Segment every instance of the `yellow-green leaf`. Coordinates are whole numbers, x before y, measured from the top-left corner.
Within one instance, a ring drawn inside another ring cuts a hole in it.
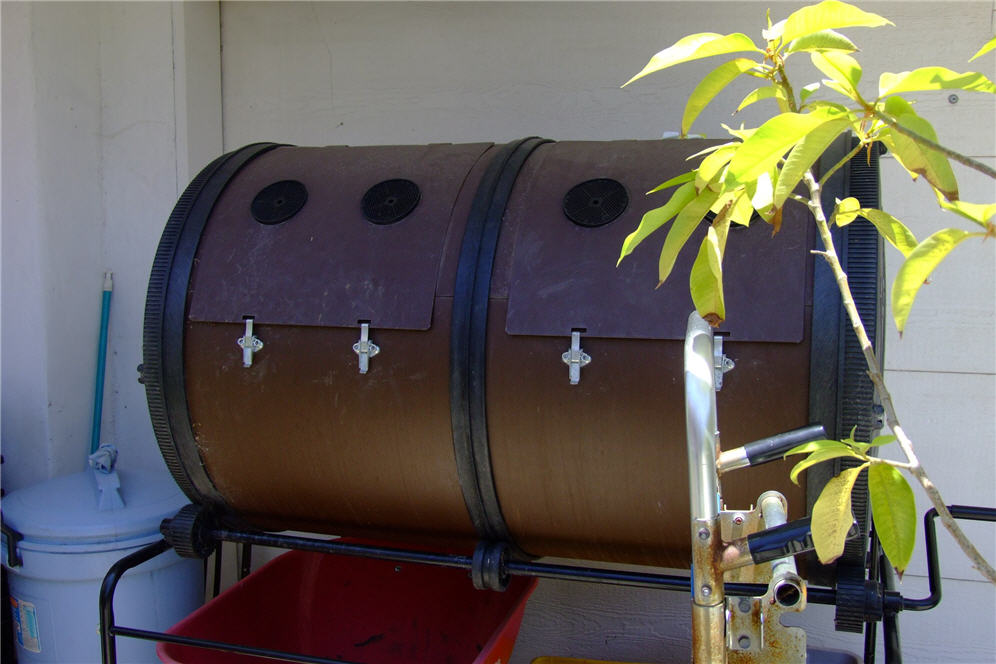
[[[969,63],[970,62],[990,51],[996,48],[996,37],[993,37],[993,39],[989,40],[984,46],[969,59]]]
[[[843,457],[856,458],[860,458],[851,448],[840,443],[838,447],[827,447],[814,451],[805,459],[796,464],[793,468],[790,474],[790,478],[793,483],[798,484],[798,478],[801,472],[814,465],[830,460]]]
[[[946,156],[942,153],[894,129],[886,128],[879,133],[879,138],[892,152],[901,165],[915,177],[921,175],[950,201],[958,201],[959,195],[956,177]],[[924,118],[910,110],[894,116],[895,122],[915,134],[935,143],[938,137],[931,124]],[[886,104],[887,111],[897,105]]]
[[[754,211],[751,201],[744,188],[739,188],[737,197],[735,198],[730,210],[730,218],[731,222],[748,227]]]
[[[850,120],[845,117],[840,119],[828,122],[813,130],[794,146],[787,157],[779,175],[773,198],[774,205],[779,208],[783,206],[788,197],[794,190],[805,174],[820,157],[834,140],[850,125]]]
[[[936,232],[917,245],[909,255],[899,269],[892,286],[892,311],[897,329],[901,335],[918,291],[938,264],[959,244],[973,234],[959,229],[947,228]]]
[[[868,472],[868,488],[876,534],[881,542],[884,552],[901,577],[911,559],[914,547],[917,517],[915,501],[913,492],[907,481],[896,468],[885,463],[873,463]]]
[[[725,180],[730,187],[747,182],[772,169],[787,151],[809,133],[826,123],[840,117],[839,113],[829,109],[817,109],[810,113],[782,113],[770,119],[763,124],[745,141],[731,161]]]
[[[882,236],[905,256],[909,255],[918,243],[912,232],[900,221],[894,217],[880,210],[873,208],[864,208],[858,211],[858,215],[863,217],[873,224]]]
[[[892,435],[881,435],[874,438],[870,443],[862,442],[855,442],[851,444],[854,449],[860,453],[864,454],[872,447],[877,447],[892,443],[896,440],[896,437]]]
[[[989,220],[993,218],[996,213],[996,203],[990,204],[979,204],[962,201],[961,200],[949,202],[939,191],[935,190],[935,195],[939,204],[942,208],[955,213],[980,225],[985,228],[988,228]]]
[[[729,214],[723,214],[724,221],[719,224],[720,230],[714,225],[709,227],[707,235],[702,242],[690,273],[689,284],[692,299],[698,313],[713,326],[718,326],[725,318],[725,304],[723,288],[722,261],[726,232],[729,226]]]
[[[703,159],[699,166],[696,173],[695,182],[696,190],[701,191],[709,182],[713,181],[722,169],[727,165],[740,144],[736,143],[715,151]]]
[[[840,441],[824,439],[805,442],[791,449],[783,455],[783,458],[791,455],[802,454],[807,454],[821,450],[845,448],[848,447]]]
[[[686,182],[673,193],[671,197],[665,205],[647,212],[642,218],[640,223],[635,231],[627,236],[623,243],[620,256],[617,262],[617,266],[649,235],[672,219],[679,211],[695,198],[696,193],[693,182]]]
[[[702,78],[689,97],[684,110],[681,127],[681,137],[686,136],[694,121],[705,107],[730,83],[745,72],[760,66],[756,61],[745,58],[737,58],[721,65]]]
[[[847,534],[853,524],[853,517],[851,509],[851,492],[859,474],[869,463],[854,468],[846,469],[827,483],[813,507],[811,526],[814,545],[820,563],[827,564],[835,560],[842,554]]]
[[[861,208],[860,203],[856,197],[848,197],[842,200],[837,200],[835,207],[832,213],[830,223],[835,224],[842,227],[848,224],[856,218]]]
[[[814,52],[810,54],[813,64],[822,72],[829,77],[831,82],[836,82],[840,87],[836,89],[855,101],[860,101],[860,97],[856,91],[861,78],[862,72],[860,64],[851,56],[841,52],[830,51],[828,52]]]
[[[659,259],[659,285],[664,283],[672,270],[678,255],[692,233],[718,197],[718,193],[707,187],[678,212],[665,240]]]
[[[878,15],[864,11],[852,5],[836,0],[825,0],[817,4],[805,7],[791,14],[785,21],[781,34],[783,42],[789,43],[801,37],[821,31],[849,27],[876,27],[886,25],[893,25],[890,21]]]
[[[697,33],[684,37],[671,46],[655,54],[644,68],[635,76],[628,81],[623,87],[649,74],[680,63],[717,55],[745,51],[764,52],[753,43],[750,38],[741,33],[734,33],[727,35],[723,35],[716,33]]]
[[[845,36],[833,30],[826,29],[793,40],[786,49],[785,53],[790,54],[796,52],[833,50],[847,52],[853,52],[858,50],[857,46]]]
[[[784,93],[780,87],[776,86],[769,86],[756,89],[749,93],[739,104],[735,112],[739,112],[748,106],[756,102],[774,97],[780,101],[785,101]]]
[[[821,87],[821,84],[818,82],[814,82],[806,85],[801,89],[799,95],[800,99],[800,103],[804,105],[809,97]]]
[[[936,66],[929,66],[916,69],[912,71],[893,73],[885,72],[880,75],[879,92],[880,97],[904,92],[955,89],[992,93],[996,93],[996,85],[982,74],[977,72],[959,73],[944,67]]]
[[[692,181],[696,178],[696,171],[692,170],[671,178],[648,192],[646,193],[649,195],[671,187],[680,184]]]

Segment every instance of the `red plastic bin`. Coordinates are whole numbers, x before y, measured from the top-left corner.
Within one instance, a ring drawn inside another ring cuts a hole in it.
[[[514,576],[506,592],[475,591],[465,570],[298,551],[292,551],[279,556],[215,598],[169,630],[173,634],[367,664],[507,664],[520,627],[526,603],[537,580]],[[156,653],[163,662],[185,664],[254,664],[264,661],[256,657],[159,642]]]

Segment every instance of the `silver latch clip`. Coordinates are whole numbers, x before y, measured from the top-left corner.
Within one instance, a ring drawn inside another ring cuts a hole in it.
[[[719,335],[715,335],[713,339],[714,385],[715,392],[721,390],[723,385],[723,375],[727,372],[735,368],[735,363],[723,353],[723,337]]]
[[[361,334],[359,341],[352,346],[353,351],[359,356],[359,374],[366,374],[369,369],[369,359],[377,355],[380,351],[379,346],[369,340],[369,322],[360,322]]]
[[[581,368],[587,365],[591,362],[591,357],[580,348],[580,331],[574,330],[571,334],[571,347],[569,351],[562,354],[562,361],[569,366],[569,378],[571,386],[579,384],[581,372]]]
[[[260,339],[253,335],[253,329],[254,317],[245,317],[245,335],[237,340],[237,345],[242,349],[243,367],[247,368],[252,366],[254,353],[260,351],[263,347],[263,343]]]

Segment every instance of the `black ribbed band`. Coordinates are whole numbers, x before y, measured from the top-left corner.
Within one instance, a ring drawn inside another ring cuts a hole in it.
[[[487,316],[492,272],[506,206],[516,178],[532,151],[549,140],[532,137],[504,145],[494,156],[479,184],[471,207],[461,247],[454,288],[450,356],[450,400],[454,451],[458,477],[470,519],[482,540],[508,542],[515,549],[501,511],[492,472],[487,430],[486,387],[486,350]]]
[[[258,143],[223,155],[204,168],[184,191],[169,218],[158,246],[150,276],[145,309],[142,374],[154,432],[163,457],[174,479],[187,496],[195,503],[221,506],[224,502],[206,471],[199,453],[191,426],[186,396],[183,356],[183,343],[188,288],[195,255],[205,226],[218,197],[236,173],[252,159],[278,146],[273,143]]]

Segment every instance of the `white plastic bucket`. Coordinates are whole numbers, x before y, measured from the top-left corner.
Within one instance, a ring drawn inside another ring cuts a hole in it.
[[[4,524],[24,535],[17,547],[23,565],[15,566],[8,560],[5,540],[2,560],[9,573],[10,607],[14,620],[17,655],[19,663],[54,662],[64,664],[100,662],[98,597],[101,581],[111,566],[123,557],[160,539],[159,522],[173,515],[187,501],[169,477],[143,473],[119,473],[123,507],[101,511],[97,509],[99,494],[92,470],[74,475],[58,478],[11,493],[2,500]],[[116,624],[141,629],[164,631],[201,605],[203,598],[203,566],[200,560],[182,559],[170,551],[126,573],[117,586],[114,607]],[[117,662],[157,662],[154,643],[126,638],[117,638]]]

